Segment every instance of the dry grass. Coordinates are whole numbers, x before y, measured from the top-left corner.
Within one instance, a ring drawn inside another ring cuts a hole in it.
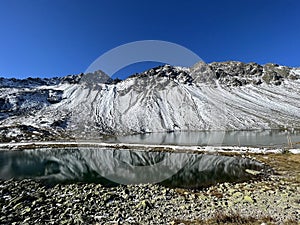
[[[294,183],[299,183],[300,185],[300,154],[294,154],[288,153],[286,154],[278,154],[260,155],[256,155],[255,158],[269,165],[277,171],[278,175],[282,175],[284,180]]]
[[[221,211],[217,211],[214,215],[214,216],[207,220],[200,220],[202,219],[188,221],[186,220],[181,220],[177,219],[170,223],[173,225],[225,225],[260,225],[263,223],[270,225],[276,224],[274,220],[270,217],[259,218],[251,217],[253,216],[245,217],[241,216],[239,212],[236,212],[232,211],[228,213]],[[285,221],[284,225],[296,225],[299,223],[296,221],[290,221]]]

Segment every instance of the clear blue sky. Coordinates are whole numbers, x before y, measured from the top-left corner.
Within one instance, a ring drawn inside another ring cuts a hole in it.
[[[178,1],[158,1],[108,0],[102,1],[84,0],[80,1],[72,0],[0,0],[0,76],[9,77],[46,77],[61,76],[83,72],[98,56],[111,49],[125,43],[140,40],[151,39],[169,41],[185,46],[195,52],[206,62],[234,60],[248,62],[256,62],[263,64],[270,62],[291,66],[300,67],[300,0],[219,0],[194,1],[190,0]]]

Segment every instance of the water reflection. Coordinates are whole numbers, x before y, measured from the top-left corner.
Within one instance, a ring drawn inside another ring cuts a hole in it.
[[[91,182],[100,183],[107,186],[121,184],[160,183],[172,187],[200,187],[210,185],[219,182],[230,182],[247,180],[251,178],[250,174],[245,172],[246,169],[263,170],[267,167],[256,161],[245,158],[202,154],[173,153],[167,152],[149,152],[123,149],[119,150],[113,149],[80,148],[81,149],[44,149],[38,150],[6,151],[0,152],[0,179],[6,179],[15,178],[17,179],[30,178],[42,180],[50,184],[69,182]]]
[[[132,135],[125,136],[111,137],[105,141],[117,143],[132,143],[147,144],[180,145],[199,145],[203,146],[210,145],[221,146],[219,145],[236,146],[287,146],[290,138],[291,142],[296,143],[300,143],[300,131],[287,132],[289,131],[271,130],[258,130],[256,131],[221,131],[185,132],[157,133],[151,133]]]

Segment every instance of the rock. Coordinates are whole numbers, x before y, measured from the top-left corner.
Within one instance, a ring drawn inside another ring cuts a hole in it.
[[[261,174],[261,171],[251,170],[252,169],[247,169],[244,171],[250,174],[255,176]]]
[[[244,196],[244,201],[252,204],[254,203],[253,199],[249,196],[245,195],[247,196]]]
[[[24,215],[30,212],[31,210],[31,208],[26,206],[23,210],[22,209],[21,215]]]
[[[142,201],[136,205],[136,208],[141,209],[146,209],[154,207],[153,206],[148,200],[144,200]]]

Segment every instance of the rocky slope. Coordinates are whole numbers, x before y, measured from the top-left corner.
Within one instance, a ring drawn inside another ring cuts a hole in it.
[[[182,130],[225,130],[287,128],[300,128],[300,69],[281,66],[274,64],[259,65],[255,63],[227,62],[206,64],[201,62],[190,68],[175,67],[167,65],[151,69],[142,73],[134,75],[123,81],[113,80],[100,71],[90,74],[71,75],[65,77],[48,79],[30,78],[23,80],[0,78],[0,142],[18,141],[27,139],[34,140],[78,138],[95,138],[102,134],[123,134],[149,132],[158,132]]]
[[[233,184],[229,183],[219,184],[206,189],[193,190],[171,189],[156,185],[132,185],[107,188],[99,184],[83,184],[57,185],[52,188],[47,188],[40,183],[30,180],[19,180],[0,181],[1,192],[0,197],[0,205],[2,212],[0,219],[8,224],[18,223],[37,224],[42,224],[46,222],[50,224],[152,224],[231,224],[249,224],[253,225],[269,224],[288,225],[299,224],[300,215],[299,210],[299,184],[287,182],[281,178],[273,177],[267,180]]]

